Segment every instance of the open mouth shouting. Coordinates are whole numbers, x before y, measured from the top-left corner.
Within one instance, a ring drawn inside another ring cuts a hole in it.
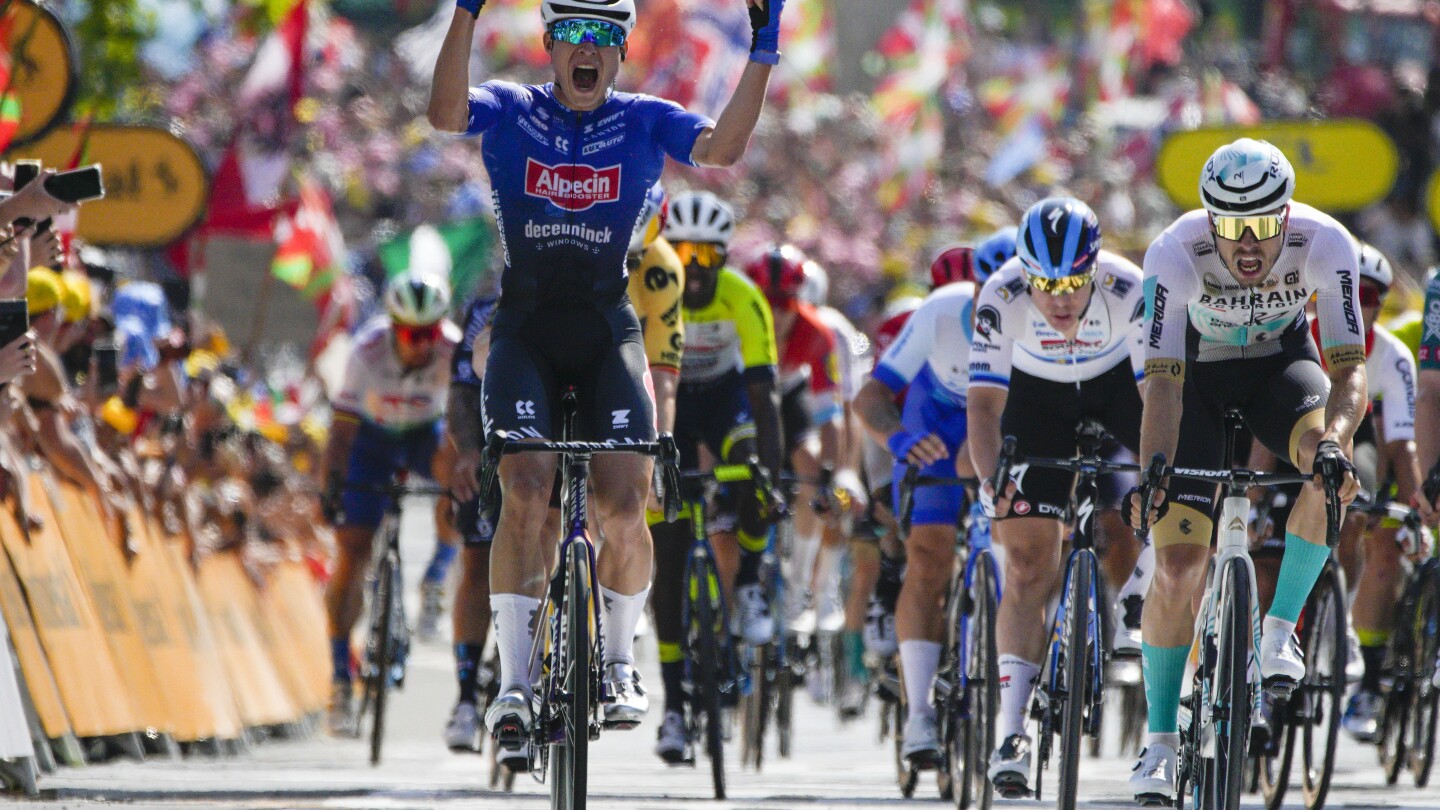
[[[596,90],[600,82],[600,69],[598,65],[580,63],[572,66],[571,71],[571,78],[573,85],[578,92],[587,94]]]

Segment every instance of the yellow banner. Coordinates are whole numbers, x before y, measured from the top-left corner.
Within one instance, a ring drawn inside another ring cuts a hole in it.
[[[1166,137],[1156,158],[1155,180],[1177,206],[1189,210],[1200,206],[1199,176],[1207,158],[1221,146],[1242,137],[1261,139],[1276,145],[1290,161],[1296,173],[1295,199],[1331,213],[1359,210],[1383,199],[1393,186],[1400,161],[1392,140],[1373,123],[1356,118],[1309,122],[1274,122],[1251,127],[1211,128],[1177,132]]]
[[[21,102],[20,125],[14,142],[20,144],[45,134],[67,112],[73,101],[76,77],[73,55],[66,32],[55,13],[28,0],[20,0],[11,13],[10,45],[12,68],[12,87]]]

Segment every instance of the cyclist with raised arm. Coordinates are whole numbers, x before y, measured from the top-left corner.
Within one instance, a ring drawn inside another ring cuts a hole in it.
[[[966,406],[975,286],[969,281],[944,284],[929,295],[909,319],[855,399],[855,409],[872,438],[889,449],[895,461],[892,490],[892,508],[899,513],[899,485],[908,463],[918,467],[922,476],[949,477],[974,475],[966,451]],[[918,769],[935,769],[943,762],[931,689],[939,668],[945,631],[945,613],[940,609],[952,576],[957,518],[965,502],[964,489],[956,485],[918,488],[913,495],[912,529],[905,541],[907,563],[896,606],[895,625],[908,713],[902,735],[902,755]],[[905,390],[903,410],[895,396]]]
[[[1294,170],[1279,149],[1266,142],[1243,138],[1218,149],[1205,164],[1198,181],[1203,208],[1183,215],[1151,244],[1144,260],[1146,304],[1146,389],[1141,435],[1141,461],[1161,452],[1176,467],[1215,469],[1223,462],[1225,407],[1239,406],[1249,429],[1266,447],[1302,470],[1314,470],[1320,458],[1338,459],[1347,470],[1340,496],[1348,504],[1360,487],[1345,456],[1366,403],[1365,342],[1358,297],[1358,248],[1352,236],[1335,219],[1294,200]],[[1217,487],[1179,479],[1165,483],[1148,509],[1155,517],[1156,572],[1144,604],[1142,656],[1148,709],[1148,736],[1129,783],[1139,803],[1174,802],[1179,694],[1192,641],[1195,598],[1204,581],[1212,536]],[[1292,634],[1300,611],[1328,556],[1324,491],[1318,482],[1305,486],[1289,517],[1276,597],[1265,617],[1257,658],[1266,683],[1299,682],[1306,668]],[[1321,342],[1319,353],[1308,332],[1304,306],[1316,296]],[[1141,518],[1137,494],[1128,497],[1132,521]]]
[[[688,192],[672,198],[664,233],[684,263],[685,282],[682,300],[688,340],[681,366],[675,432],[683,470],[699,469],[701,444],[722,464],[742,464],[756,456],[775,482],[781,466],[781,425],[776,381],[778,361],[769,307],[762,293],[739,272],[726,266],[735,220],[730,207],[710,192]],[[776,630],[759,574],[769,532],[767,509],[755,498],[732,490],[716,504],[716,516],[706,520],[725,587],[733,588],[732,631],[749,645],[770,642]],[[669,764],[688,761],[682,644],[683,582],[694,530],[685,523],[656,524],[656,584],[653,605],[666,710],[656,745],[656,755]]]
[[[540,7],[555,80],[542,86],[493,81],[471,88],[468,73],[475,23],[485,0],[459,0],[434,71],[428,119],[439,130],[484,136],[484,165],[491,180],[506,259],[482,398],[485,428],[527,437],[553,438],[562,386],[575,385],[581,402],[580,431],[593,440],[653,440],[656,418],[638,320],[627,298],[626,252],[646,198],[669,157],[689,165],[728,166],[740,161],[759,116],[772,67],[777,61],[782,0],[748,0],[753,34],[750,59],[719,122],[686,111],[672,102],[612,90],[636,17],[634,0],[543,0]],[[491,600],[501,661],[501,694],[487,711],[487,726],[502,742],[506,764],[522,766],[528,760],[533,624],[547,577],[543,533],[557,460],[551,454],[508,455],[498,465],[503,501],[491,552]],[[632,727],[642,719],[649,705],[633,664],[632,639],[649,591],[653,553],[645,513],[653,463],[649,458],[620,454],[595,460],[596,511],[607,540],[597,565],[603,609],[604,721],[612,727]]]
[[[451,359],[461,333],[446,317],[450,302],[449,281],[427,274],[407,271],[391,280],[384,294],[385,312],[360,328],[338,392],[332,400],[333,419],[323,463],[322,480],[326,482],[323,503],[326,518],[334,523],[338,555],[326,595],[334,681],[327,725],[333,735],[354,735],[357,721],[352,695],[350,634],[363,608],[363,588],[375,532],[386,508],[386,498],[357,487],[387,485],[398,470],[405,469],[445,482],[450,469],[439,452]],[[440,498],[436,504],[437,531],[449,531],[450,502]]]
[[[1063,471],[1021,467],[1012,492],[995,493],[991,483],[1004,435],[1015,436],[1022,465],[1024,456],[1069,458],[1077,452],[1076,426],[1083,417],[1099,420],[1127,448],[1138,447],[1141,400],[1137,385],[1143,361],[1140,334],[1144,306],[1140,269],[1124,258],[1101,249],[1101,228],[1095,213],[1077,198],[1057,197],[1039,200],[1022,216],[1016,256],[987,281],[978,297],[969,367],[970,396],[968,410],[971,459],[982,480],[980,500],[996,521],[992,530],[1005,551],[1005,590],[996,619],[1000,703],[997,724],[998,747],[991,757],[989,777],[1002,796],[1028,793],[1032,743],[1024,723],[1050,629],[1046,608],[1061,565],[1061,548],[1068,520],[1073,476]]]

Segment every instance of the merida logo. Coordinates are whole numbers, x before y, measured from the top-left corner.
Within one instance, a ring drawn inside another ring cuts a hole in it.
[[[1348,270],[1338,270],[1341,287],[1342,309],[1347,326],[1351,333],[1357,335],[1361,333],[1354,304],[1354,280],[1352,272]]]
[[[567,211],[584,211],[599,203],[616,202],[620,196],[621,165],[617,164],[609,167],[597,168],[586,165],[572,165],[550,166],[529,157],[526,170],[526,195],[542,198]]]
[[[1163,321],[1166,307],[1167,291],[1163,285],[1156,284],[1154,288],[1153,313],[1152,323],[1148,342],[1150,348],[1157,349],[1161,348],[1161,339],[1163,331]]]

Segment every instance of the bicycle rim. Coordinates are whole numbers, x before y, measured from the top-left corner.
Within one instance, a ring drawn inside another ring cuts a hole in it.
[[[393,614],[395,610],[398,560],[393,550],[389,550],[382,558],[377,573],[377,596],[378,636],[375,643],[376,658],[370,677],[370,685],[373,715],[370,744],[370,763],[377,767],[381,758],[384,735],[386,709],[395,649]]]
[[[1345,689],[1348,646],[1346,598],[1335,570],[1327,567],[1317,583],[1309,605],[1304,642],[1305,660],[1310,663],[1298,693],[1301,725],[1302,791],[1308,810],[1319,810],[1324,804],[1332,778]]]
[[[1437,654],[1440,650],[1440,569],[1431,568],[1428,573],[1415,608],[1413,633],[1414,647],[1413,670],[1411,716],[1409,724],[1411,732],[1408,748],[1409,767],[1417,787],[1426,787],[1433,767],[1440,708],[1440,691],[1432,684],[1437,665]]]
[[[972,625],[967,620],[967,613],[973,617],[974,611],[973,601],[964,591],[964,575],[953,583],[947,627],[947,649],[949,654],[952,683],[950,696],[945,707],[945,766],[949,774],[949,799],[953,799],[958,810],[965,810],[969,807],[971,787],[969,778],[968,741],[973,732],[973,723],[970,717],[971,707],[965,675],[968,662],[962,655],[968,656],[971,642],[965,637]]]
[[[1060,774],[1058,787],[1058,807],[1062,810],[1073,810],[1077,797],[1079,765],[1089,667],[1087,639],[1091,607],[1092,567],[1082,552],[1072,556],[1066,600],[1066,614],[1063,627],[1063,689],[1050,699],[1063,699],[1060,729]]]
[[[1296,728],[1289,718],[1290,710],[1288,704],[1276,708],[1273,714],[1271,733],[1273,739],[1278,740],[1276,754],[1267,757],[1263,752],[1257,752],[1256,760],[1261,791],[1267,810],[1280,810],[1287,790],[1292,766],[1295,744]]]
[[[1244,765],[1249,734],[1251,699],[1248,680],[1248,661],[1252,629],[1250,577],[1242,559],[1233,559],[1226,566],[1222,588],[1228,599],[1221,605],[1216,672],[1211,704],[1216,745],[1209,806],[1219,810],[1238,810],[1244,785]]]
[[[563,733],[553,745],[554,751],[552,758],[554,770],[552,805],[557,810],[584,810],[588,785],[588,746],[590,731],[594,607],[592,601],[588,543],[577,540],[569,544],[563,614],[565,637],[557,665],[562,666],[560,682],[564,688],[557,707]]]
[[[974,593],[978,594],[975,613],[972,620],[972,667],[969,674],[970,716],[974,732],[971,736],[967,765],[967,781],[971,787],[976,806],[981,810],[991,810],[994,792],[988,777],[988,759],[995,746],[995,715],[998,705],[998,659],[995,623],[998,608],[997,583],[993,575],[993,557],[985,551],[977,564]]]
[[[908,712],[908,706],[904,690],[903,668],[897,664],[897,670],[902,687],[898,699],[888,708],[892,713],[892,737],[894,761],[897,783],[902,795],[907,799],[913,797],[918,780],[918,772],[910,767],[903,754],[903,732]]]
[[[725,799],[725,782],[720,700],[720,656],[718,648],[716,603],[711,598],[718,593],[718,578],[710,567],[698,563],[691,568],[690,581],[687,585],[687,595],[695,600],[692,615],[696,619],[690,631],[694,634],[693,645],[696,654],[697,682],[695,713],[704,717],[706,752],[711,764],[712,780],[716,799]]]

